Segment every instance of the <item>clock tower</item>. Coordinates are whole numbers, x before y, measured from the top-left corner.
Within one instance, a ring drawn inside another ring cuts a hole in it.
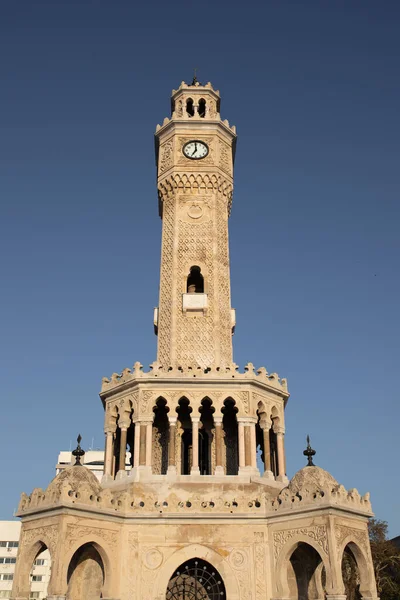
[[[232,364],[232,336],[235,324],[235,311],[231,308],[228,224],[233,192],[233,170],[236,136],[236,128],[220,118],[220,95],[209,82],[203,86],[195,78],[190,86],[182,82],[178,90],[173,90],[171,105],[172,114],[156,130],[157,181],[162,229],[162,244],[159,307],[155,311],[154,325],[158,336],[158,362],[164,367],[224,367]]]
[[[352,562],[363,600],[378,600],[366,523],[372,514],[369,495],[361,496],[355,489],[347,490],[325,470],[313,464],[314,449],[307,445],[308,464],[289,481],[286,474],[285,435],[285,410],[289,396],[286,379],[248,362],[241,371],[232,360],[232,336],[236,316],[231,306],[228,235],[228,221],[232,199],[236,129],[220,118],[220,97],[209,82],[203,86],[195,79],[190,86],[184,83],[172,93],[172,114],[156,130],[157,183],[162,230],[162,245],[159,307],[155,309],[154,324],[158,339],[158,357],[147,371],[139,361],[103,379],[100,395],[104,412],[104,473],[100,482],[86,466],[79,436],[75,463],[61,471],[46,488],[22,495],[17,514],[23,520],[11,600],[30,600],[35,581],[34,569],[38,555],[47,548],[51,562],[51,575],[47,592],[47,600],[299,600],[346,600],[342,568],[343,557]],[[312,374],[304,373],[313,385]]]

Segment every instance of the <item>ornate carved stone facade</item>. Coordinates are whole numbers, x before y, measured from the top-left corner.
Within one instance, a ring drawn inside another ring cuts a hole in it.
[[[157,182],[162,229],[159,305],[153,319],[158,338],[157,359],[146,372],[139,362],[102,380],[101,397],[105,413],[105,468],[101,485],[89,470],[79,465],[64,470],[46,488],[22,495],[17,513],[22,519],[22,532],[12,600],[29,600],[30,570],[37,554],[44,546],[49,549],[53,565],[48,600],[171,600],[170,583],[181,600],[185,584],[196,581],[197,600],[297,600],[304,595],[299,586],[306,585],[308,600],[344,600],[344,588],[340,567],[343,555],[350,550],[359,568],[362,598],[377,600],[367,530],[367,519],[372,515],[369,496],[342,487],[327,471],[310,465],[302,469],[289,482],[286,475],[285,437],[285,409],[289,396],[286,379],[248,363],[241,372],[233,361],[231,341],[236,319],[231,304],[228,222],[232,200],[236,129],[221,119],[219,92],[194,80],[190,86],[184,83],[172,93],[172,114],[157,129]],[[130,471],[124,470],[130,455]]]

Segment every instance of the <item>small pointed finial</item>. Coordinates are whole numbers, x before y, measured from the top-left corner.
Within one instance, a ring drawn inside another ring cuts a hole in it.
[[[75,461],[74,466],[81,466],[81,457],[83,457],[85,453],[85,451],[81,448],[80,443],[82,439],[81,435],[79,434],[77,438],[77,445],[76,449],[72,451],[72,455],[75,456]]]
[[[191,85],[193,86],[197,86],[201,85],[197,78],[197,68],[194,69],[194,74],[193,79]]]
[[[310,444],[310,438],[308,434],[307,437],[307,447],[305,451],[303,451],[303,455],[308,457],[308,464],[305,466],[315,466],[312,458],[316,453],[317,452],[313,449],[312,448]]]

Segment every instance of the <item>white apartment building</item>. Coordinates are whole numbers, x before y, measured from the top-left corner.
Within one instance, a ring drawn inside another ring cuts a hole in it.
[[[81,459],[81,463],[93,472],[99,481],[102,479],[104,467],[104,450],[88,450]],[[75,457],[73,456],[71,451],[61,451],[58,456],[58,461],[56,467],[56,474],[58,474],[66,468],[75,463]],[[131,470],[131,463],[130,452],[127,452],[126,457],[126,471]]]
[[[11,594],[12,587],[20,534],[21,524],[19,521],[0,521],[0,599],[9,599]],[[49,550],[45,550],[38,555],[34,562],[31,573],[31,587],[30,600],[41,600],[46,598],[47,594],[47,588],[50,577],[51,568]]]

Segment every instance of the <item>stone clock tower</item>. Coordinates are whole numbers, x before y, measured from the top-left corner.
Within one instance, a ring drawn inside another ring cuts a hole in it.
[[[315,451],[307,444],[308,464],[289,481],[286,474],[285,435],[285,410],[289,397],[286,379],[248,363],[241,372],[232,359],[232,338],[236,315],[231,306],[228,225],[232,196],[236,131],[220,118],[220,96],[210,83],[201,86],[195,79],[190,86],[184,83],[172,93],[172,112],[156,130],[157,185],[162,229],[162,244],[159,304],[154,313],[154,327],[159,339],[157,357],[147,372],[139,362],[103,380],[100,395],[105,418],[104,473],[101,484],[89,469],[81,465],[80,437],[75,452],[76,462],[56,476],[44,491],[37,487],[30,495],[22,494],[18,510],[23,524],[11,599],[30,600],[36,557],[46,548],[52,560],[47,600],[295,600],[346,600],[347,584],[341,570],[344,555],[358,573],[359,599],[378,600],[366,523],[372,514],[368,493],[363,497],[354,489],[348,491],[327,472],[311,462]]]
[[[235,324],[235,313],[231,307],[228,235],[228,223],[233,193],[233,168],[236,138],[235,127],[230,127],[228,121],[221,121],[219,92],[214,90],[211,85],[201,86],[196,82],[190,86],[184,83],[172,95],[172,114],[156,132],[157,178],[161,219],[163,223],[159,306],[155,315],[155,326],[158,333],[158,361],[164,366],[198,366],[204,368],[230,365],[232,361],[232,334]]]

